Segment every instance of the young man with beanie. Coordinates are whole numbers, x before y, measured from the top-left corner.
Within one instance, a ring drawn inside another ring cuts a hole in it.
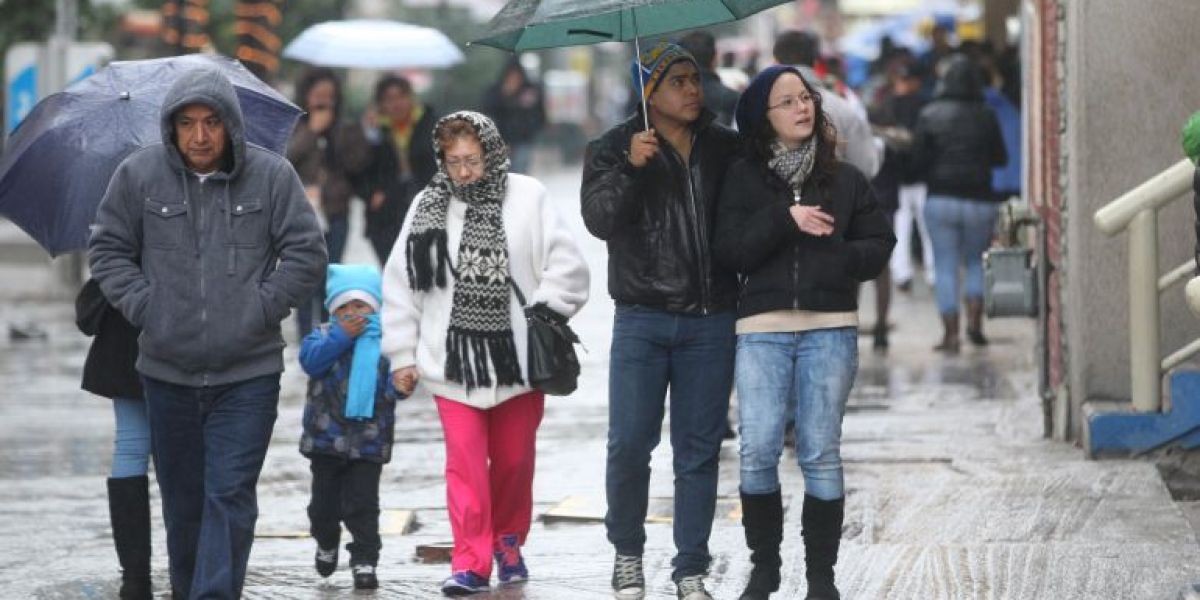
[[[710,600],[702,582],[711,561],[707,546],[715,508],[719,453],[732,384],[737,280],[713,261],[711,242],[717,198],[726,168],[740,149],[737,135],[714,122],[714,114],[705,109],[700,70],[693,57],[677,45],[660,42],[632,63],[634,88],[640,89],[647,108],[588,144],[581,191],[583,220],[590,233],[607,242],[609,253],[609,292],[616,302],[609,382],[609,423],[606,482],[608,510],[605,521],[609,539],[616,551],[612,585],[618,599],[643,598],[646,585],[642,569],[651,454],[660,440],[666,391],[670,389],[670,427],[675,483],[673,578],[680,600]],[[643,116],[649,119],[649,129],[643,131]]]
[[[393,441],[395,404],[401,397],[392,385],[388,360],[381,356],[379,311],[383,297],[380,271],[372,266],[334,264],[329,266],[324,304],[332,320],[311,331],[303,340],[299,358],[303,371],[310,376],[299,451],[311,460],[312,494],[308,510],[312,535],[317,544],[315,568],[322,577],[329,577],[338,565],[338,545],[343,522],[354,539],[347,547],[355,589],[374,589],[378,587],[375,571],[381,547],[379,528],[379,483],[382,465],[390,461]]]
[[[296,172],[285,158],[246,141],[246,127],[232,83],[219,71],[203,68],[182,73],[166,94],[161,111],[162,141],[134,151],[117,167],[99,207],[89,247],[90,267],[105,296],[141,332],[136,368],[142,377],[167,536],[171,583],[177,598],[238,598],[241,594],[258,513],[256,487],[276,418],[283,364],[280,321],[318,286],[327,258],[322,235]]]

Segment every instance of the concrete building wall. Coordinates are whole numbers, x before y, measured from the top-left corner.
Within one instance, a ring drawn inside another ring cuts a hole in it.
[[[1095,398],[1129,398],[1127,256],[1126,236],[1108,238],[1096,230],[1091,221],[1094,211],[1125,191],[1182,158],[1178,131],[1188,115],[1200,107],[1200,54],[1194,43],[1200,26],[1200,3],[1195,0],[1066,0],[1066,33],[1065,178],[1066,288],[1064,294],[1070,393],[1074,416],[1083,401]],[[1160,212],[1160,260],[1163,273],[1190,257],[1195,240],[1192,229],[1194,218],[1190,202],[1179,201]],[[1187,311],[1180,288],[1162,297],[1162,351],[1171,352],[1200,334],[1200,323]],[[1072,427],[1078,435],[1077,417]]]

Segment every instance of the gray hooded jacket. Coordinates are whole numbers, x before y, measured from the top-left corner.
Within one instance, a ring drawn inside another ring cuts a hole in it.
[[[162,142],[133,151],[118,167],[101,202],[89,246],[90,267],[107,298],[141,331],[137,369],[145,376],[176,384],[199,387],[231,383],[283,371],[281,323],[291,307],[312,296],[323,275],[327,259],[323,238],[297,175],[285,158],[246,141],[243,118],[231,83],[216,70],[199,69],[183,75],[168,92],[161,113]],[[203,181],[187,168],[174,142],[173,113],[192,103],[212,107],[225,126],[227,158],[222,169]]]

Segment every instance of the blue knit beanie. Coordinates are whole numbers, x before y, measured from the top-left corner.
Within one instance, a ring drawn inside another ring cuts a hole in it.
[[[764,69],[757,74],[739,98],[735,112],[735,117],[739,133],[747,135],[753,135],[757,129],[767,120],[767,112],[770,92],[776,80],[785,73],[792,73],[803,79],[803,75],[796,67],[789,65],[773,65]]]
[[[325,307],[330,313],[351,300],[360,300],[371,306],[377,313],[380,309],[382,301],[381,276],[379,271],[376,267],[369,265],[331,264],[328,269],[326,284]]]
[[[631,74],[633,90],[642,89],[642,99],[648,99],[652,95],[671,66],[680,61],[688,61],[698,66],[694,57],[684,48],[676,44],[663,41],[648,49],[643,51],[639,57],[631,62]]]

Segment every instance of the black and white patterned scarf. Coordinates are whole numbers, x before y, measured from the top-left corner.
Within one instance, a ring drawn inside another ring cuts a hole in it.
[[[423,192],[406,242],[408,275],[412,289],[425,292],[434,285],[445,288],[448,263],[446,224],[451,197],[457,198],[468,205],[456,262],[452,269],[455,281],[446,347],[445,375],[448,380],[465,385],[468,390],[492,385],[489,363],[494,367],[497,386],[524,384],[511,325],[508,255],[502,212],[510,164],[508,150],[495,125],[487,116],[472,111],[460,111],[441,118],[434,130],[436,134],[448,120],[464,120],[473,127],[483,147],[485,171],[481,179],[461,186],[450,179],[435,138],[439,170]]]
[[[814,168],[816,149],[816,136],[812,135],[796,149],[790,149],[777,138],[772,144],[771,148],[773,156],[768,162],[768,166],[785,181],[798,196],[804,184]]]

